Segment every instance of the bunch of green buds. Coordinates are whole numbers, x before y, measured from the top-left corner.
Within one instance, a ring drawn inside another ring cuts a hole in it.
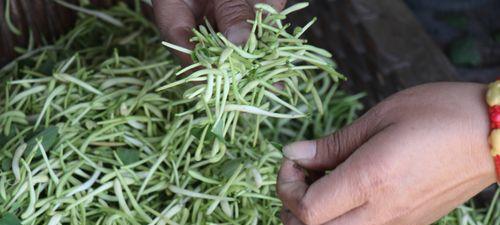
[[[359,95],[349,95],[337,90],[337,81],[343,77],[336,72],[329,52],[307,44],[301,36],[313,22],[289,34],[283,21],[288,14],[307,6],[302,2],[279,13],[269,6],[259,4],[248,43],[241,47],[233,45],[207,24],[195,31],[196,48],[192,51],[166,43],[168,47],[191,54],[195,63],[191,66],[181,69],[164,48],[158,48],[160,40],[152,25],[137,13],[121,5],[99,14],[99,19],[83,15],[75,28],[52,46],[31,50],[0,71],[9,81],[3,84],[0,113],[0,224],[50,224],[243,224],[280,224],[277,214],[282,205],[275,195],[274,185],[281,156],[281,143],[324,135],[351,121],[360,107]],[[178,76],[194,68],[198,70],[185,76]],[[125,26],[114,27],[117,20]]]

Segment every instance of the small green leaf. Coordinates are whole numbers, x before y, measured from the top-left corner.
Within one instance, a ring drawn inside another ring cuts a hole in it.
[[[132,149],[119,149],[118,151],[117,149],[117,154],[121,161],[126,165],[132,164],[140,160],[140,153],[138,150]]]
[[[220,173],[223,177],[228,178],[230,178],[237,169],[243,162],[243,159],[234,159],[226,162],[220,168]]]
[[[21,225],[21,222],[14,214],[8,213],[4,215],[3,216],[0,220],[0,225]]]
[[[49,151],[54,145],[58,140],[59,133],[58,132],[58,128],[54,126],[50,126],[48,127],[39,129],[27,135],[26,139],[27,147],[25,153],[25,155],[29,154],[35,147],[37,143],[37,140],[40,140],[42,145],[43,146],[45,150]],[[38,156],[40,153],[35,154]]]
[[[1,161],[1,170],[4,171],[9,171],[11,167],[11,159],[5,158]]]
[[[7,142],[8,141],[8,137],[4,135],[1,133],[0,134],[0,146],[4,146]]]
[[[220,141],[224,141],[223,132],[224,124],[222,120],[219,120],[213,127],[211,131]]]
[[[11,127],[11,131],[9,135],[7,135],[7,136],[0,132],[0,146],[4,146],[13,138],[18,134],[18,127],[16,125],[12,125]]]

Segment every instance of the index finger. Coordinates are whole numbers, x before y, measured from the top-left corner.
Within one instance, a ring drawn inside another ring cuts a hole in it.
[[[155,20],[157,24],[161,34],[168,42],[189,49],[193,49],[195,45],[188,40],[192,35],[192,30],[196,25],[195,17],[189,6],[182,0],[153,0],[153,8],[155,16]],[[192,63],[190,55],[179,51],[173,51],[173,53],[179,57],[185,65]]]
[[[278,197],[282,200],[284,206],[292,211],[293,214],[305,224],[321,224],[341,216],[349,211],[362,205],[366,202],[367,196],[364,194],[366,185],[362,184],[359,170],[348,164],[341,164],[329,174],[321,178],[309,186],[306,181],[306,174],[296,163],[288,159],[284,159],[278,175],[277,186]]]
[[[284,205],[296,206],[301,205],[301,201],[306,193],[309,186],[306,182],[306,175],[302,169],[294,162],[284,157],[280,169],[278,173],[278,177],[276,185],[276,189],[279,197],[282,201]],[[299,208],[298,206],[294,208]]]

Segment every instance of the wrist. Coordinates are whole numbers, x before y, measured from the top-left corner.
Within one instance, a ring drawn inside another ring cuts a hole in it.
[[[469,86],[472,88],[469,97],[460,100],[469,102],[466,104],[469,108],[470,112],[464,122],[465,133],[461,135],[464,140],[469,140],[464,142],[464,144],[468,143],[470,145],[469,154],[471,168],[461,168],[464,169],[470,169],[469,171],[475,174],[476,178],[480,177],[481,182],[485,185],[490,185],[496,182],[496,171],[494,161],[490,151],[491,150],[489,142],[490,124],[488,106],[485,97],[488,89],[487,85],[479,84]],[[470,122],[470,126],[466,124]]]
[[[488,85],[488,89],[486,95],[486,102],[488,106],[489,119],[490,125],[489,141],[490,153],[493,158],[494,163],[496,171],[496,181],[500,183],[500,81],[498,80]]]

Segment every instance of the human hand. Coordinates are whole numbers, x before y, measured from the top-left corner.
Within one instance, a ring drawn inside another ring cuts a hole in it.
[[[192,35],[192,30],[197,25],[203,23],[204,18],[208,19],[210,23],[216,25],[217,29],[222,33],[232,42],[236,44],[244,44],[249,36],[251,29],[251,25],[246,20],[254,18],[254,5],[258,3],[266,3],[281,11],[285,7],[286,0],[153,0],[153,6],[156,22],[162,35],[171,43],[190,49],[194,47],[188,40]],[[181,59],[184,64],[189,64],[191,60],[189,55],[176,51],[175,54]]]
[[[330,136],[314,141],[305,141],[293,143],[284,148],[284,159],[278,176],[277,192],[284,205],[281,215],[284,225],[318,224],[333,225],[420,225],[432,223],[486,187],[494,183],[496,179],[493,160],[490,155],[487,140],[489,129],[487,110],[484,98],[486,86],[472,83],[435,83],[408,89],[397,93],[376,106],[352,124]],[[306,180],[308,175],[313,175],[328,170],[332,171],[309,184]]]

